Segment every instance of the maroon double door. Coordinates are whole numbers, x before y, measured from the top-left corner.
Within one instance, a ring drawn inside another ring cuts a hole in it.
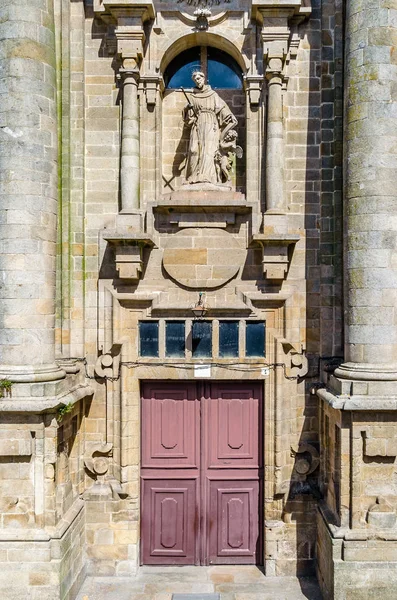
[[[143,384],[142,410],[141,517],[141,558],[143,564],[169,565],[182,564],[255,564],[261,562],[261,528],[260,523],[262,482],[261,387],[260,383],[224,383],[190,382],[162,383],[156,382]]]

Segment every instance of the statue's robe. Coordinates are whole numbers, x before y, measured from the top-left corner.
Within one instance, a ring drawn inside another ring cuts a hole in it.
[[[220,170],[216,166],[216,155],[219,149],[221,131],[230,120],[235,118],[226,104],[211,87],[207,85],[202,90],[196,89],[190,97],[192,107],[185,107],[185,119],[191,130],[186,166],[186,180],[190,183],[206,183],[218,184],[222,183]]]

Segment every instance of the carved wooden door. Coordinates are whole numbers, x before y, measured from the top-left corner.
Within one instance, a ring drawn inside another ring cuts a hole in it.
[[[143,564],[254,564],[261,561],[260,550],[260,527],[259,520],[262,470],[260,461],[262,442],[260,431],[262,402],[259,384],[179,383],[148,383],[143,385],[142,410],[142,455],[141,486],[142,490],[141,555]]]

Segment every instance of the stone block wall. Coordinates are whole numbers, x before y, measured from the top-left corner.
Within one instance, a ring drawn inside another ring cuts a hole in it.
[[[92,575],[99,576],[132,576],[136,574],[139,562],[137,551],[139,538],[139,529],[138,498],[130,498],[126,500],[114,500],[110,498],[104,498],[92,496],[87,504],[86,523],[86,544],[87,572]]]
[[[34,499],[35,495],[33,471],[33,448],[36,425],[32,423],[32,430],[21,428],[23,419],[9,419],[9,423],[0,430],[0,494],[1,498],[0,502],[1,524],[4,528],[26,527],[34,523]]]
[[[323,406],[321,410],[321,436],[322,458],[321,481],[323,496],[318,519],[317,554],[317,570],[326,600],[332,598],[343,600],[381,596],[391,599],[396,593],[396,579],[394,575],[396,568],[397,537],[395,525],[397,520],[395,414],[391,412],[383,411],[377,413],[361,411],[352,413]]]
[[[73,599],[85,575],[85,510],[80,495],[84,489],[84,400],[70,406],[64,416],[54,409],[47,414],[12,413],[9,403],[21,406],[26,410],[38,400],[26,400],[26,388],[37,397],[37,392],[44,386],[15,384],[11,388],[12,398],[2,403],[2,412],[0,420],[0,517],[1,521],[0,540],[1,573],[0,578],[0,595],[8,600],[14,600],[24,597]],[[51,384],[52,389],[63,387]]]
[[[331,369],[342,356],[342,41],[343,9],[341,1],[313,0],[310,19],[292,26],[282,88],[284,182],[286,213],[278,220],[265,212],[268,191],[265,184],[267,102],[261,24],[251,17],[251,2],[231,0],[231,15],[201,32],[173,13],[175,3],[155,2],[156,20],[143,26],[146,36],[139,68],[140,207],[129,214],[120,212],[120,166],[122,107],[122,84],[117,75],[122,61],[114,31],[99,15],[103,2],[54,0],[55,28],[44,17],[53,5],[44,1],[39,12],[41,43],[56,50],[54,63],[46,59],[29,72],[37,80],[49,78],[48,100],[39,121],[16,122],[14,114],[1,130],[6,149],[33,127],[41,151],[48,145],[49,169],[35,159],[33,172],[42,174],[40,193],[51,200],[51,207],[40,216],[24,205],[15,210],[13,191],[27,194],[26,181],[6,180],[5,232],[22,238],[27,226],[36,228],[25,257],[6,252],[5,267],[13,287],[5,305],[17,313],[20,300],[13,295],[24,278],[37,286],[47,269],[45,298],[38,305],[39,318],[52,334],[53,253],[55,233],[55,65],[57,74],[59,181],[56,356],[79,359],[80,375],[74,379],[69,370],[63,384],[13,388],[15,398],[47,402],[86,382],[95,390],[93,401],[79,399],[59,423],[54,409],[38,408],[37,415],[4,416],[0,430],[0,554],[6,566],[0,580],[4,590],[8,575],[16,572],[17,555],[25,561],[16,594],[30,586],[32,597],[72,598],[84,574],[133,575],[139,565],[140,487],[140,381],[147,379],[186,379],[195,377],[191,362],[183,367],[168,364],[162,348],[160,359],[139,364],[138,321],[158,317],[162,329],[166,318],[189,315],[201,286],[186,286],[183,262],[170,276],[162,259],[170,241],[190,251],[190,263],[198,274],[210,245],[220,263],[231,258],[219,240],[229,237],[246,259],[230,278],[206,290],[216,329],[219,314],[244,320],[245,315],[267,321],[269,377],[243,358],[246,378],[262,378],[265,395],[265,472],[264,493],[266,570],[269,575],[309,574],[317,559],[319,576],[329,597],[354,600],[359,590],[369,596],[383,588],[381,572],[372,565],[375,550],[395,564],[395,539],[382,540],[369,524],[392,522],[396,507],[394,417],[392,412],[351,414],[323,406],[320,411],[310,387],[319,383],[321,366]],[[186,101],[181,92],[162,90],[161,77],[166,64],[186,48],[207,43],[223,48],[264,85],[257,101],[247,78],[244,91],[218,90],[238,119],[239,144],[244,152],[233,175],[236,190],[245,194],[247,203],[233,211],[213,196],[214,207],[185,211],[153,206],[181,184],[180,166],[187,148],[188,133],[183,131],[181,114]],[[142,250],[142,273],[137,280],[124,281],[116,270],[114,249],[104,240],[108,230],[149,236],[153,245]],[[274,233],[282,220],[283,233],[300,238],[289,247],[287,279],[277,282],[264,275],[263,248],[252,241],[252,235]],[[320,448],[321,468],[306,478],[296,472],[296,456],[301,443]],[[214,365],[213,378],[236,380],[243,375],[222,365]],[[14,52],[12,68],[26,70],[24,48],[5,42]],[[85,463],[96,452],[105,458],[105,474],[90,471]],[[356,540],[335,536],[330,526],[361,530]],[[308,375],[293,366],[291,358],[305,354],[310,358]],[[26,330],[34,313],[30,310],[16,316]],[[375,592],[364,591],[365,573],[372,573]],[[45,261],[35,260],[35,249],[48,243]],[[317,496],[323,497],[323,512],[315,519]],[[17,318],[9,313],[6,325],[12,330]],[[108,361],[106,379],[97,366]],[[350,577],[346,593],[341,586],[346,574]],[[376,385],[363,383],[369,393]]]

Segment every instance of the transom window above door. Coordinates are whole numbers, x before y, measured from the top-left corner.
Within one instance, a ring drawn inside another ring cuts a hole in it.
[[[200,70],[206,74],[208,83],[213,89],[242,89],[242,73],[240,67],[230,55],[223,51],[210,46],[196,46],[179,54],[167,67],[164,74],[165,85],[167,89],[192,88],[192,73],[196,70]]]
[[[266,326],[265,321],[225,320],[148,320],[139,322],[139,356],[150,358],[234,358],[240,357],[253,358],[264,358],[266,354]]]

